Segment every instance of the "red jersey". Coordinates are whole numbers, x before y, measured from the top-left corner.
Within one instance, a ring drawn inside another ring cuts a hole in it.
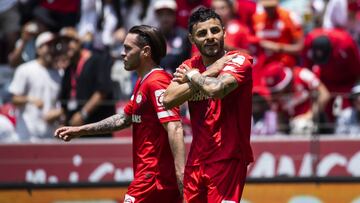
[[[345,93],[349,93],[351,89],[355,84],[360,75],[360,60],[357,46],[351,36],[345,30],[337,29],[315,29],[307,35],[305,40],[304,53],[304,66],[311,69],[320,79],[329,90],[330,92]],[[324,64],[319,64],[315,65],[311,58],[311,48],[313,40],[320,36],[327,36],[331,42],[332,50],[331,55],[328,62]]]
[[[162,101],[163,95],[172,78],[170,74],[159,68],[153,70],[143,77],[138,79],[136,84],[130,101],[125,107],[124,112],[128,115],[132,117],[133,141],[133,152],[134,182],[145,184],[156,178],[157,187],[168,189],[177,187],[175,172],[174,162],[168,139],[168,135],[162,124],[167,122],[180,120],[179,109],[175,108],[171,110],[166,110],[163,106]],[[131,184],[129,187],[129,193],[143,192],[144,189],[141,184]]]
[[[248,28],[249,27],[247,27],[239,21],[234,19],[228,22],[225,29],[226,33],[225,39],[225,45],[237,48],[238,49],[248,49],[249,43],[250,32]]]
[[[222,160],[235,158],[236,159],[241,159],[247,162],[253,161],[253,157],[250,142],[250,138],[252,106],[252,76],[251,57],[247,55],[239,53],[237,57],[226,63],[220,74],[228,73],[234,76],[238,83],[238,87],[222,99],[218,99],[210,98],[200,91],[195,94],[188,102],[191,120],[193,135],[193,139],[188,157],[187,165],[196,165],[210,163]],[[185,62],[189,67],[199,69],[200,72],[204,72],[207,68],[203,65],[201,56],[195,56]]]
[[[280,107],[284,111],[290,116],[294,117],[305,113],[311,110],[311,92],[319,87],[320,81],[313,72],[305,68],[298,67],[294,67],[292,70],[293,78],[291,86],[291,92],[292,98],[285,98],[280,101]]]
[[[80,0],[54,0],[50,1],[48,0],[44,0],[40,2],[43,7],[53,11],[65,13],[73,13],[80,12]]]
[[[177,6],[176,17],[177,25],[186,29],[188,28],[188,21],[189,17],[191,14],[192,10],[200,6],[210,7],[211,3],[211,0],[196,0],[198,1],[190,0],[176,0]]]

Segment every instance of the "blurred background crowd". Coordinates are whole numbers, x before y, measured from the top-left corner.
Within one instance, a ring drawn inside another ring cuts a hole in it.
[[[101,120],[115,113],[120,112],[131,95],[136,75],[124,70],[121,56],[125,35],[133,25],[146,24],[159,27],[167,39],[167,56],[161,60],[161,66],[171,74],[186,59],[198,53],[188,40],[187,20],[193,9],[201,6],[212,7],[221,17],[226,31],[225,50],[241,50],[253,56],[253,121],[252,132],[253,136],[262,135],[335,135],[360,136],[360,58],[359,54],[360,38],[360,0],[147,0],[0,0],[0,142],[33,141],[52,137],[54,129],[62,125],[80,125]],[[184,125],[189,124],[186,105],[182,109]],[[191,130],[187,128],[187,134],[191,136]],[[121,136],[109,134],[105,137]]]

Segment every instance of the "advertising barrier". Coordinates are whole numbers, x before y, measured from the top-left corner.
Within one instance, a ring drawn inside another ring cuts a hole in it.
[[[37,143],[0,144],[0,183],[57,183],[98,182],[107,181],[124,182],[133,180],[132,165],[131,138],[118,138],[116,139],[107,139],[77,140],[67,143],[57,140],[46,141]],[[248,178],[298,177],[360,177],[360,139],[346,138],[325,137],[315,141],[309,138],[276,137],[258,138],[252,140],[255,162],[249,166]],[[187,138],[187,149],[192,141]]]

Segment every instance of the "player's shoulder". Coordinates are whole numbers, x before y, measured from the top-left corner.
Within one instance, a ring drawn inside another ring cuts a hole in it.
[[[182,64],[184,64],[190,67],[191,68],[195,66],[195,67],[202,63],[202,60],[201,55],[196,55],[194,56],[189,59],[185,60]]]
[[[253,63],[253,57],[250,55],[241,51],[231,51],[226,53],[228,54],[226,55],[230,55],[234,54],[235,55],[228,63],[228,64],[232,64],[238,66],[251,66]]]
[[[148,76],[147,80],[147,84],[150,84],[160,82],[166,82],[171,80],[172,78],[171,74],[165,71],[164,69],[160,68],[155,68],[157,69],[153,69],[151,73]]]

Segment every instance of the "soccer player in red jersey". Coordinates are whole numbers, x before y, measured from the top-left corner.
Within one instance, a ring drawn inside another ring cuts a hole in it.
[[[168,108],[179,105],[188,100],[193,134],[193,138],[184,173],[184,198],[189,203],[201,203],[240,202],[246,176],[248,164],[253,161],[253,157],[250,142],[250,136],[252,104],[252,60],[250,56],[237,51],[225,53],[224,48],[224,26],[219,16],[211,9],[201,7],[191,15],[189,22],[189,37],[191,42],[197,46],[200,51],[201,56],[196,56],[184,62],[177,70],[175,77],[164,94],[164,106]]]
[[[167,110],[163,107],[162,101],[163,95],[172,78],[172,76],[159,67],[160,59],[166,55],[166,43],[158,28],[143,25],[133,27],[125,38],[123,55],[125,69],[129,71],[136,71],[138,75],[138,79],[133,92],[132,98],[126,106],[123,114],[117,114],[98,122],[81,126],[59,128],[55,133],[55,136],[67,141],[80,136],[104,133],[123,129],[132,125],[133,129],[133,157],[134,179],[128,189],[124,202],[129,203],[146,203],[161,202],[165,203],[181,201],[182,185],[185,157],[185,150],[183,138],[183,131],[180,119],[178,108]]]

